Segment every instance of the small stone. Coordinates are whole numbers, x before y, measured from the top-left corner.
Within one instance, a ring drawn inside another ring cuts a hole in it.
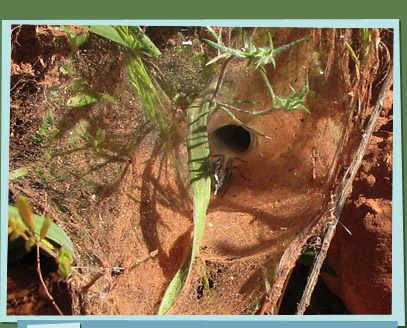
[[[371,187],[374,186],[375,182],[376,184],[376,179],[374,175],[369,175],[368,177],[367,175],[366,181],[367,185]]]

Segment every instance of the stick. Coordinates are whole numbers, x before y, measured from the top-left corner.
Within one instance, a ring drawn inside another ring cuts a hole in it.
[[[59,315],[63,315],[63,313],[60,309],[56,303],[54,298],[53,297],[49,292],[47,287],[43,279],[41,271],[40,260],[40,243],[38,242],[36,243],[37,261],[37,271],[39,279],[42,285],[49,300],[52,304]]]
[[[372,116],[370,118],[357,151],[357,155],[348,169],[339,187],[338,194],[339,196],[333,201],[334,205],[333,210],[328,218],[329,220],[323,235],[323,240],[321,248],[314,260],[313,266],[307,280],[307,283],[300,302],[297,308],[297,315],[303,315],[310,302],[313,291],[318,279],[322,265],[325,259],[331,242],[334,236],[339,218],[341,214],[347,197],[354,179],[359,168],[367,147],[371,135],[373,131],[382,108],[385,97],[393,82],[393,71],[391,68],[381,88]]]

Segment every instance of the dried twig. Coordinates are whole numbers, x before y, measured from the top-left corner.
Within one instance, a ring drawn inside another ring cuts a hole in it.
[[[63,315],[63,313],[60,309],[56,303],[54,298],[53,297],[50,293],[43,279],[40,263],[40,243],[38,242],[36,243],[37,263],[37,273],[40,281],[42,285],[49,300],[52,304],[59,315]]]
[[[309,305],[313,291],[318,279],[322,265],[325,259],[331,242],[335,233],[338,221],[343,209],[345,201],[350,191],[351,186],[359,168],[367,147],[371,135],[373,131],[382,108],[385,97],[393,82],[393,77],[392,64],[381,89],[372,115],[370,118],[357,151],[356,156],[346,173],[338,189],[338,197],[333,200],[334,206],[331,210],[331,214],[328,219],[330,219],[323,234],[323,240],[321,248],[314,260],[313,266],[307,280],[307,283],[300,302],[297,308],[297,315],[302,315]]]

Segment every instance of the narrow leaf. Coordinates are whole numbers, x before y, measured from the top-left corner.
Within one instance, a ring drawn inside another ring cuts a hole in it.
[[[188,118],[187,139],[187,144],[189,159],[189,168],[190,178],[193,195],[193,200],[194,208],[193,212],[194,230],[193,242],[190,256],[168,286],[160,305],[159,314],[165,314],[174,304],[181,295],[195,259],[199,250],[199,245],[203,235],[205,224],[205,219],[206,213],[209,203],[211,191],[211,178],[208,167],[209,151],[209,146],[207,129],[208,115],[210,111],[210,100],[216,85],[215,80],[188,109],[187,114]]]
[[[33,236],[31,237],[30,238],[26,240],[25,244],[25,248],[26,252],[29,252],[34,245],[35,245],[36,241],[35,237]]]
[[[97,34],[110,40],[128,47],[129,46],[122,38],[113,26],[103,25],[83,25],[81,26],[87,29],[91,32]]]
[[[34,234],[34,219],[33,212],[31,207],[28,203],[24,196],[20,195],[17,198],[16,203],[18,210],[20,216],[27,228],[30,233]]]
[[[48,232],[51,222],[52,222],[50,218],[48,217],[46,217],[42,225],[40,232],[40,240],[45,238]]]
[[[74,107],[80,107],[85,106],[96,102],[100,99],[99,98],[88,94],[89,93],[82,93],[80,94],[70,98],[67,102],[67,106]]]

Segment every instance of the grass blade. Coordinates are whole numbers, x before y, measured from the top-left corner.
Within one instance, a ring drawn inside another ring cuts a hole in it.
[[[82,25],[83,27],[87,29],[91,32],[97,34],[110,40],[118,43],[123,45],[127,47],[129,47],[128,43],[122,39],[122,38],[113,26],[105,25]]]
[[[193,193],[193,201],[194,209],[193,213],[194,227],[194,232],[191,255],[174,277],[168,287],[161,302],[160,308],[158,314],[165,314],[174,304],[180,296],[186,283],[196,256],[199,250],[199,245],[203,235],[205,224],[205,219],[206,213],[209,203],[211,191],[211,178],[208,167],[209,151],[209,146],[207,128],[208,115],[210,111],[210,98],[215,88],[216,84],[212,83],[205,93],[196,100],[188,109],[187,113],[188,119],[187,144],[189,159],[189,168],[191,185]]]

